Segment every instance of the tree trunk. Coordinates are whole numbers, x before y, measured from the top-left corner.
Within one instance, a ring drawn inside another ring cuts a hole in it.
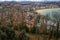
[[[59,28],[59,22],[57,22],[57,26],[56,33],[56,40],[58,40],[58,36]]]

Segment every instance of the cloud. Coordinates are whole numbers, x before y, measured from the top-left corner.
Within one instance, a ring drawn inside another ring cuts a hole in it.
[[[60,1],[60,0],[0,0],[1,1]]]
[[[13,1],[11,0],[4,0],[7,1]]]
[[[44,1],[42,0],[29,0],[32,1]]]

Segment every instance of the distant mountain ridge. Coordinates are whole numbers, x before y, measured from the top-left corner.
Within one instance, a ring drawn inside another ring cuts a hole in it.
[[[17,1],[2,1],[4,2],[0,2],[0,5],[2,3],[6,4],[4,3],[8,4],[9,3],[13,3],[17,4],[15,3],[22,4],[26,4],[37,3],[49,4],[54,3],[52,4],[56,3],[54,4],[60,4],[60,1],[42,1],[44,2],[40,1],[42,2],[39,1],[39,2],[27,1],[15,2]]]

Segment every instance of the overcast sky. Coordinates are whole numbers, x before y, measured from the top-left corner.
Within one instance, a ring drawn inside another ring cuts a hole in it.
[[[60,1],[60,0],[0,0],[1,1]]]

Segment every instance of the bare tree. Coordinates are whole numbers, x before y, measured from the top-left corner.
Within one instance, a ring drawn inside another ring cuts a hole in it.
[[[58,40],[58,35],[59,29],[60,17],[60,13],[59,12],[55,12],[55,14],[53,14],[53,16],[55,19],[55,21],[57,21],[56,33],[56,40]]]

